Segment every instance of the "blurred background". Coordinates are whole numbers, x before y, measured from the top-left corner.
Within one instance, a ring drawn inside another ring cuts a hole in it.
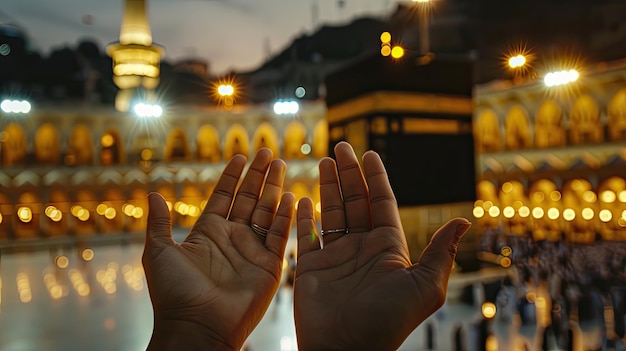
[[[398,202],[412,259],[416,261],[436,229],[451,217],[464,216],[475,224],[462,242],[444,307],[415,330],[400,350],[624,350],[626,271],[626,4],[621,0],[584,1],[532,0],[516,3],[491,0],[310,0],[306,1],[252,0],[121,0],[114,4],[92,1],[3,0],[0,13],[0,350],[145,350],[152,329],[152,312],[140,260],[147,215],[147,194],[155,190],[165,196],[173,216],[176,240],[182,240],[201,212],[226,161],[238,153],[251,157],[263,146],[287,162],[286,189],[298,197],[312,197],[319,221],[318,161],[331,153],[337,142],[348,140],[359,154],[374,148],[385,162]],[[293,262],[285,259],[285,284],[245,347],[251,350],[297,350],[291,304]],[[291,235],[287,253],[294,253],[295,232]]]

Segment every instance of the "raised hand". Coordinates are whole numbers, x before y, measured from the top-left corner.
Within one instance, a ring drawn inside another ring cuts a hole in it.
[[[262,318],[279,286],[284,252],[293,216],[294,196],[290,193],[282,194],[286,164],[281,160],[272,160],[272,152],[262,148],[256,155],[238,189],[238,184],[247,160],[243,155],[234,156],[226,166],[203,212],[183,242],[177,244],[172,237],[170,212],[163,198],[157,193],[149,194],[149,209],[147,233],[143,257],[143,262],[154,313],[154,331],[147,350],[240,350],[246,339]]]
[[[322,230],[324,246],[321,250],[319,239],[313,236],[314,226],[313,208],[310,199],[299,200],[297,213],[298,253],[295,286],[295,323],[299,350],[396,350],[419,324],[437,310],[445,301],[447,283],[460,239],[470,226],[470,222],[462,218],[452,219],[439,229],[417,263],[412,264],[400,219],[397,204],[383,164],[377,153],[369,151],[363,155],[362,170],[352,148],[348,143],[342,142],[335,147],[336,162],[329,157],[319,161]]]

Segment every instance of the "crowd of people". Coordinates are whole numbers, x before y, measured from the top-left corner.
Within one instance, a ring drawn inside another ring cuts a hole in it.
[[[572,342],[572,323],[583,325],[601,325],[604,346],[623,342],[625,334],[626,310],[626,242],[616,241],[599,241],[589,244],[583,244],[564,241],[534,241],[530,234],[525,236],[513,235],[497,229],[486,230],[481,243],[481,250],[501,255],[504,249],[511,259],[511,267],[515,273],[512,283],[515,289],[519,316],[523,324],[538,322],[531,311],[535,311],[527,295],[528,291],[537,291],[541,285],[546,289],[550,314],[543,334],[544,350],[551,339],[562,349],[568,349]]]

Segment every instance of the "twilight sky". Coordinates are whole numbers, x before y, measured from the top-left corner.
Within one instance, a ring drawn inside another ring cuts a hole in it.
[[[342,9],[338,4],[342,0],[147,0],[147,11],[154,42],[166,47],[166,59],[170,61],[185,57],[195,57],[208,60],[214,73],[221,73],[230,69],[243,70],[255,68],[266,59],[268,50],[273,54],[279,52],[294,38],[303,33],[312,33],[314,29],[314,12],[318,13],[317,25],[346,23],[353,18],[367,15],[382,16],[390,12],[400,0],[343,0],[345,4]],[[67,45],[73,48],[82,37],[91,37],[103,48],[109,43],[118,41],[124,0],[2,0],[0,8],[0,23],[14,22],[25,28],[32,43],[42,54],[47,55],[52,47]]]

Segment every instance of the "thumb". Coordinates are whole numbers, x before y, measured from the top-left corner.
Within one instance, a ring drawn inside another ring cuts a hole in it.
[[[471,224],[466,218],[454,218],[446,223],[441,227],[436,232],[422,254],[417,265],[414,266],[414,269],[425,270],[432,274],[435,281],[441,280],[442,287],[446,287],[447,283],[457,252],[458,244],[465,233],[469,230]]]
[[[158,193],[153,192],[148,195],[148,201],[149,207],[147,223],[146,246],[149,244],[159,246],[170,244],[173,242],[172,235],[170,211],[164,198]]]

